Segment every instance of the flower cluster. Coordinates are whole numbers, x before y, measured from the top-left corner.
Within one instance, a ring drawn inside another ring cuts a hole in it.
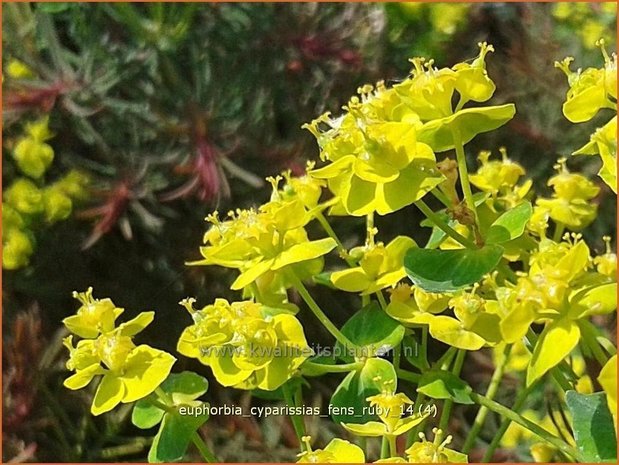
[[[582,230],[594,220],[597,214],[597,205],[590,201],[599,194],[599,189],[596,185],[581,174],[568,172],[564,159],[560,159],[555,168],[560,172],[548,180],[548,185],[553,188],[553,195],[551,199],[537,198],[535,215],[541,217],[549,217],[556,223],[565,226],[574,231]]]
[[[358,216],[374,212],[384,215],[400,209],[420,199],[445,179],[437,168],[434,153],[450,150],[460,143],[466,143],[478,134],[500,127],[514,116],[514,105],[462,108],[468,101],[485,102],[494,94],[495,86],[486,73],[485,56],[493,50],[492,46],[483,43],[478,57],[470,63],[460,63],[451,68],[435,69],[432,60],[426,62],[423,58],[415,58],[411,77],[389,88],[382,83],[372,86],[365,86],[359,89],[360,97],[353,97],[345,108],[346,113],[335,119],[326,114],[303,127],[311,131],[318,141],[321,159],[331,163],[310,172],[313,177],[326,180],[329,188],[342,203],[332,211]],[[459,98],[457,107],[451,107],[457,91]]]
[[[310,240],[304,227],[314,217],[313,211],[322,208],[318,203],[321,193],[321,182],[308,177],[293,178],[286,173],[288,182],[281,191],[278,186],[281,178],[273,178],[273,199],[257,209],[239,210],[228,213],[228,220],[220,220],[216,211],[206,219],[213,224],[204,237],[204,246],[199,249],[204,259],[190,264],[195,265],[216,265],[238,269],[240,274],[230,287],[234,290],[244,289],[245,295],[275,307],[289,307],[285,290],[291,286],[291,274],[301,279],[321,273],[323,262],[322,257],[337,246],[333,238]]]
[[[43,219],[47,225],[64,220],[71,214],[74,201],[84,199],[86,195],[87,177],[79,171],[71,170],[61,178],[47,185],[42,186],[42,178],[54,159],[54,149],[45,142],[53,136],[48,126],[48,117],[44,117],[39,120],[26,124],[24,135],[15,141],[12,153],[18,168],[26,177],[18,177],[3,192],[3,269],[17,269],[28,265],[30,257],[34,251],[34,224]]]
[[[430,335],[434,338],[449,345],[465,350],[477,350],[487,345],[494,345],[499,342],[501,336],[496,333],[496,328],[500,320],[499,316],[492,312],[487,311],[485,299],[476,294],[475,289],[471,292],[461,292],[456,295],[427,293],[417,286],[413,288],[407,284],[402,284],[392,291],[386,311],[390,316],[404,324],[412,326],[427,325]],[[448,308],[452,309],[455,317],[441,314]]]
[[[49,117],[44,117],[41,120],[27,124],[25,128],[26,135],[19,138],[13,150],[13,155],[18,167],[23,173],[32,178],[37,179],[44,174],[51,164],[54,158],[54,151],[52,147],[44,142],[53,137],[48,127],[48,121]]]
[[[86,195],[86,187],[89,179],[81,172],[72,170],[56,181],[41,188],[34,182],[26,178],[17,178],[3,193],[2,213],[3,231],[3,268],[11,270],[21,268],[27,265],[34,250],[34,230],[38,222],[44,220],[46,224],[52,224],[66,219],[71,214],[74,202],[83,199]]]
[[[176,359],[172,355],[144,344],[136,346],[132,338],[152,322],[154,317],[154,312],[143,312],[131,320],[116,326],[115,321],[125,309],[116,307],[110,299],[94,299],[91,287],[85,293],[74,293],[74,297],[82,303],[76,314],[63,320],[66,327],[73,334],[64,339],[64,344],[70,352],[66,367],[75,373],[65,380],[64,384],[67,388],[75,390],[83,388],[90,383],[95,376],[101,376],[91,407],[92,415],[99,415],[111,410],[120,403],[130,403],[145,397],[151,393],[166,379]],[[74,346],[73,335],[83,338]]]
[[[563,112],[566,118],[574,123],[589,121],[602,109],[608,109],[613,110],[614,115],[606,125],[596,131],[591,137],[590,142],[574,153],[574,155],[600,155],[603,164],[598,175],[617,193],[616,172],[617,123],[616,119],[617,85],[617,56],[614,52],[611,58],[606,51],[604,41],[600,39],[596,44],[600,46],[604,59],[604,66],[600,68],[588,68],[584,71],[579,69],[575,72],[570,69],[570,64],[574,59],[570,57],[554,64],[566,74],[570,86],[563,107]]]
[[[265,306],[251,301],[236,302],[230,303],[224,299],[216,299],[215,303],[199,310],[193,309],[194,299],[187,299],[181,302],[191,314],[194,323],[183,331],[179,339],[177,347],[178,352],[188,357],[195,358],[212,369],[215,377],[222,385],[245,389],[275,390],[286,382],[312,353],[306,341],[301,324],[294,316],[288,314],[268,315]]]
[[[521,202],[529,192],[533,182],[529,179],[518,185],[521,176],[525,175],[525,170],[520,164],[515,162],[508,158],[506,148],[500,148],[501,160],[490,160],[491,151],[481,151],[478,157],[480,165],[476,173],[470,175],[470,182],[481,191],[490,195],[493,201],[488,205],[494,208],[498,207],[505,209],[513,208]]]

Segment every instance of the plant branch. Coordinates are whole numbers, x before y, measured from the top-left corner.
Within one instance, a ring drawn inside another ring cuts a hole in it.
[[[579,461],[583,461],[579,451],[559,438],[553,435],[549,432],[535,423],[529,420],[512,410],[494,401],[474,392],[470,394],[471,399],[476,403],[487,408],[505,418],[516,423],[532,432],[567,455]]]
[[[476,248],[476,244],[471,240],[463,236],[450,226],[437,214],[421,199],[414,203],[431,222],[437,227],[442,230],[445,234],[464,246],[468,248]]]
[[[486,398],[493,400],[499,386],[504,373],[504,370],[510,355],[513,346],[510,344],[505,346],[500,363],[497,365],[493,374],[486,392]],[[462,449],[463,453],[468,454],[474,444],[487,416],[489,409],[483,405],[479,410],[476,416],[472,427],[468,434]]]
[[[351,341],[334,325],[312,297],[303,283],[295,273],[291,272],[289,274],[294,286],[310,309],[321,323],[335,338],[339,342],[349,349],[356,350],[357,346]]]

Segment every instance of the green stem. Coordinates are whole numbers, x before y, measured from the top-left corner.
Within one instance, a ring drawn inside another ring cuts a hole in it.
[[[452,203],[450,202],[448,198],[441,190],[437,188],[434,188],[430,191],[445,207],[450,208],[452,207]]]
[[[450,415],[453,404],[453,399],[446,399],[444,402],[444,406],[441,415],[439,423],[439,428],[443,430],[443,431],[447,430]],[[459,349],[457,352],[452,373],[459,377],[466,354],[466,350]]]
[[[429,364],[427,360],[427,349],[428,343],[427,345],[428,337],[428,327],[427,325],[423,325],[421,329],[421,348],[422,352],[424,369],[428,369],[430,368]]]
[[[455,354],[458,349],[452,346],[450,346],[447,350],[440,358],[436,363],[435,361],[434,366],[439,367],[443,369],[447,369],[447,368],[451,363]]]
[[[356,266],[355,262],[349,255],[346,249],[341,241],[325,217],[322,212],[319,211],[315,213],[316,220],[317,219],[327,234],[336,242],[338,251],[340,255],[346,262],[351,268]]]
[[[151,442],[152,444],[152,439],[149,440],[145,438],[134,438],[131,443],[122,445],[109,447],[101,450],[99,457],[106,460],[110,461],[115,458],[127,456],[136,454],[142,452]]]
[[[466,158],[459,128],[455,127],[452,130],[452,134],[456,153],[459,175],[463,192],[467,206],[474,214],[476,224],[478,225],[476,207],[474,201],[469,179],[468,174],[468,170],[466,162]]]
[[[558,449],[568,456],[580,461],[583,461],[579,451],[562,440],[553,435],[535,423],[523,417],[505,406],[474,392],[470,392],[470,398],[476,403],[487,408],[503,417],[512,421],[527,429]]]
[[[553,236],[553,241],[556,242],[560,242],[564,231],[565,230],[565,226],[564,224],[560,222],[556,222],[556,225]]]
[[[427,360],[427,354],[428,326],[424,324],[421,328],[421,344],[422,358],[424,361],[424,369],[430,369]],[[419,432],[422,427],[422,424],[419,424],[410,430],[407,436],[406,444],[407,448],[417,441]],[[423,401],[425,400],[425,396],[422,392],[418,392],[414,404],[415,408],[419,410]]]
[[[414,373],[404,369],[400,369],[396,368],[396,373],[398,376],[398,378],[408,381],[412,383],[417,384],[419,381],[421,375]]]
[[[385,459],[389,457],[389,446],[387,438],[383,435],[381,445],[381,450],[380,457],[381,459]]]
[[[493,457],[495,451],[511,423],[509,418],[504,417],[502,420],[500,425],[491,442],[486,450],[482,459],[482,462],[489,462]],[[516,414],[520,410],[529,396],[537,382],[520,391],[511,410]]]
[[[493,400],[497,392],[504,373],[504,370],[511,352],[512,346],[511,344],[505,346],[500,363],[497,365],[493,374],[486,392],[486,398]],[[489,410],[487,407],[481,406],[476,416],[472,427],[468,434],[462,449],[463,453],[468,454],[474,444],[487,416]]]
[[[366,240],[368,245],[374,245],[374,231],[373,233],[374,227],[374,212],[371,212],[366,215],[366,230],[367,238]]]
[[[305,361],[301,367],[304,376],[319,376],[330,373],[347,373],[361,369],[364,365],[363,362],[356,362],[352,363],[335,365],[321,364],[309,361]]]
[[[444,221],[422,200],[419,200],[414,203],[431,222],[445,233],[445,234],[464,246],[468,248],[476,248],[476,244],[471,240],[465,237],[452,228]]]
[[[415,442],[419,439],[418,433],[424,423],[422,422],[411,429],[408,434],[406,444],[407,448],[411,446]],[[425,399],[425,395],[418,391],[414,404],[415,408],[419,411],[421,405]]]
[[[398,368],[399,370],[401,359],[401,343],[398,343],[393,349],[393,365],[397,371]]]
[[[164,391],[160,386],[155,389],[155,393],[166,407],[173,405],[172,399],[171,399],[165,391]]]
[[[518,276],[510,267],[508,262],[503,258],[502,258],[497,268],[499,272],[501,272],[506,279],[515,284],[518,280]]]
[[[216,463],[220,461],[216,457],[210,450],[205,443],[202,438],[197,431],[192,434],[191,439],[193,443],[200,453],[204,460],[205,460],[209,463]]]
[[[466,98],[461,95],[455,109],[453,112],[454,113],[455,113],[461,110],[466,103],[467,103],[469,99]]]
[[[378,290],[376,293],[377,298],[382,310],[385,310],[387,306],[387,303],[384,296],[381,291],[382,290]]]
[[[389,449],[390,457],[396,457],[397,455],[397,451],[396,436],[394,435],[389,435],[388,437]]]
[[[583,340],[586,345],[590,350],[597,361],[602,367],[608,362],[608,358],[604,352],[597,339],[595,332],[596,331],[592,324],[588,321],[583,319],[578,322],[578,326],[580,327]]]
[[[299,293],[302,298],[316,317],[321,323],[335,338],[339,342],[348,349],[353,350],[357,349],[356,345],[345,336],[329,319],[312,297],[303,283],[293,271],[287,275],[291,278],[293,285]]]
[[[299,415],[291,415],[291,419],[298,441],[302,453],[303,451],[303,444],[302,438],[306,435],[305,431],[305,426],[303,418]],[[284,398],[287,405],[297,407],[296,400],[291,391],[289,384],[283,384],[283,390]]]

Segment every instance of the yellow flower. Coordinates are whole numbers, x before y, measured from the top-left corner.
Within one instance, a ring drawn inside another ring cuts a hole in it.
[[[116,307],[112,301],[108,298],[100,300],[93,297],[93,288],[89,287],[86,292],[80,293],[74,292],[73,297],[82,303],[75,315],[65,318],[63,323],[69,331],[83,338],[93,339],[97,337],[102,333],[111,332],[115,326],[115,321],[124,311],[124,309]]]
[[[299,459],[296,463],[365,463],[365,455],[362,449],[348,441],[337,438],[332,439],[324,449],[320,449],[312,450],[310,442],[312,437],[305,435],[302,439],[305,446],[306,450],[298,455]]]
[[[395,384],[391,381],[387,382],[383,381],[382,393],[366,398],[375,410],[382,422],[370,421],[364,424],[348,423],[343,423],[342,426],[352,433],[361,436],[378,437],[382,436],[394,438],[405,433],[425,420],[429,414],[414,413],[413,415],[403,416],[408,410],[408,406],[412,406],[414,402],[402,393],[395,393]],[[380,381],[379,376],[375,380]]]
[[[590,137],[590,142],[585,145],[573,153],[573,155],[594,155],[599,154],[602,161],[602,166],[598,174],[611,189],[616,193],[617,191],[617,175],[616,171],[617,167],[617,116],[614,116],[608,123],[601,128],[597,129]]]
[[[588,68],[583,71],[574,72],[569,68],[573,58],[569,57],[560,62],[555,62],[555,66],[561,69],[567,75],[569,87],[563,108],[563,112],[566,118],[574,123],[587,121],[597,114],[599,110],[603,108],[616,109],[616,105],[610,98],[616,99],[616,80],[617,58],[615,54],[611,59],[604,50],[604,41],[599,41],[605,61],[604,68]]]
[[[469,178],[471,183],[484,192],[488,192],[494,195],[512,190],[516,185],[520,177],[525,174],[524,168],[519,164],[512,161],[508,158],[505,148],[501,148],[500,152],[502,156],[502,160],[495,160],[489,161],[491,151],[482,151],[478,156],[481,165],[475,174],[472,174]]]
[[[302,326],[294,316],[287,314],[267,316],[267,310],[263,305],[250,301],[228,303],[225,299],[216,299],[215,303],[197,311],[193,307],[194,299],[186,299],[180,303],[185,306],[192,316],[194,324],[186,328],[180,336],[177,347],[178,352],[188,357],[195,358],[212,369],[215,377],[222,385],[245,389],[255,389],[274,390],[291,378],[299,367],[312,353],[306,341]]]
[[[452,442],[452,435],[447,435],[444,440],[443,430],[436,428],[432,428],[434,438],[432,442],[428,441],[424,433],[420,432],[419,435],[421,441],[413,443],[405,452],[406,452],[409,463],[468,463],[468,458],[466,454],[463,454],[447,447]]]
[[[277,293],[290,286],[285,278],[287,270],[293,268],[295,273],[302,278],[320,273],[323,264],[322,257],[336,247],[336,242],[331,238],[310,241],[304,227],[312,218],[312,214],[306,208],[304,201],[309,201],[317,196],[306,192],[307,196],[295,196],[288,200],[282,197],[277,190],[277,180],[274,180],[275,199],[263,205],[259,209],[239,210],[228,214],[229,219],[221,222],[216,211],[206,219],[213,224],[204,237],[205,245],[200,250],[204,258],[189,265],[217,265],[238,269],[241,273],[230,287],[235,290],[246,288],[258,280],[271,284],[265,291]],[[248,295],[258,298],[260,293],[250,288]]]
[[[412,239],[406,236],[399,236],[385,246],[383,243],[371,244],[354,249],[350,253],[352,257],[361,254],[359,266],[331,273],[331,281],[336,288],[351,292],[360,292],[364,295],[373,293],[386,287],[393,287],[399,281],[406,276],[403,265],[403,258],[407,250],[417,245]]]
[[[11,59],[7,66],[7,75],[14,79],[30,79],[35,77],[34,73],[26,64],[21,61],[17,59]]]
[[[606,245],[606,253],[602,255],[596,256],[593,260],[598,272],[601,274],[612,278],[616,276],[617,268],[617,257],[616,253],[612,252],[610,243],[611,239],[609,236],[604,236],[603,239]]]
[[[4,201],[18,212],[26,215],[40,213],[43,208],[43,203],[42,194],[38,187],[33,183],[31,181],[24,178],[19,178],[13,182],[3,194]]]
[[[589,225],[595,218],[597,214],[597,205],[590,201],[599,194],[599,189],[596,185],[581,174],[570,173],[565,165],[565,159],[560,159],[556,167],[559,173],[548,181],[548,185],[553,187],[554,193],[550,199],[544,198],[538,198],[536,204],[540,208],[544,209],[555,222],[563,224],[572,230],[578,231]]]
[[[2,265],[4,269],[11,270],[22,268],[28,265],[30,257],[34,251],[32,242],[29,236],[22,230],[15,228],[3,230],[3,236]]]

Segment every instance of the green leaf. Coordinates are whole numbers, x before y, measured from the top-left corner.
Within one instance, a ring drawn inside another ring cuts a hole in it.
[[[468,384],[455,375],[447,371],[437,370],[432,370],[423,374],[419,381],[417,391],[424,394],[429,397],[435,399],[450,399],[457,403],[466,404],[472,404],[474,403],[470,396],[472,389]]]
[[[344,325],[341,330],[343,334],[349,338],[352,342],[359,346],[362,351],[361,356],[368,357],[372,357],[376,355],[382,355],[390,350],[401,342],[405,332],[405,328],[396,321],[390,317],[380,308],[375,301],[354,314]],[[345,355],[341,357],[344,361],[352,362],[354,358],[346,353],[345,347],[338,342],[336,346],[336,353]]]
[[[165,411],[155,406],[147,397],[136,402],[132,412],[132,416],[131,420],[134,425],[142,429],[148,429],[153,427],[161,422],[165,413]]]
[[[336,389],[330,400],[330,405],[332,410],[331,415],[334,421],[348,423],[364,423],[378,419],[377,415],[371,415],[368,411],[364,412],[364,407],[370,407],[366,399],[381,392],[383,383],[387,381],[392,381],[395,390],[397,383],[397,378],[394,367],[389,361],[378,358],[372,358],[367,360],[364,366],[361,370],[349,373]]]
[[[402,345],[402,352],[407,361],[420,370],[425,370],[429,368],[429,364],[427,358],[426,348],[415,336],[411,335],[408,335],[403,338]]]
[[[56,2],[52,3],[37,3],[36,5],[37,11],[40,11],[44,13],[53,14],[60,13],[74,7],[70,2]]]
[[[432,316],[429,322],[429,332],[432,337],[444,343],[457,348],[465,350],[478,350],[486,344],[486,340],[480,335],[470,330],[465,328],[463,322],[448,316],[441,315],[437,316]]]
[[[514,208],[507,211],[500,216],[490,227],[485,241],[490,244],[503,243],[520,237],[524,232],[526,225],[530,219],[532,214],[532,207],[530,203],[525,201]]]
[[[491,272],[498,264],[502,256],[503,248],[497,245],[489,245],[479,249],[468,249],[444,250],[413,248],[408,251],[404,259],[404,264],[406,272],[414,284],[429,292],[441,293],[446,292],[452,292],[466,287],[481,280],[484,275]]]
[[[332,289],[337,289],[333,284],[331,280],[331,276],[332,272],[330,271],[325,271],[313,276],[312,277],[313,282],[320,285],[328,287]]]
[[[616,461],[616,454],[617,446],[616,435],[611,414],[608,408],[604,393],[586,394],[580,394],[574,391],[566,391],[566,402],[572,416],[573,422],[574,437],[578,448],[582,453],[585,462]]]
[[[203,414],[191,415],[181,415],[178,413],[169,413],[165,415],[161,424],[159,431],[155,437],[150,449],[148,457],[150,463],[172,462],[181,460],[184,456],[192,436],[202,424],[208,420],[208,412]]]
[[[163,391],[170,395],[175,406],[176,405],[180,405],[196,399],[207,391],[208,387],[208,381],[204,378],[192,372],[186,371],[185,372],[170,374],[166,380],[162,383],[161,387]]]

